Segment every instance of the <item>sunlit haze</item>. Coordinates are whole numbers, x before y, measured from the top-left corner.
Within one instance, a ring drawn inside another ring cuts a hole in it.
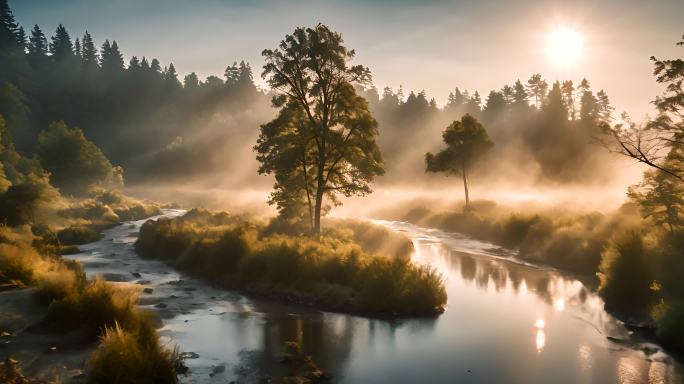
[[[559,383],[684,384],[684,0],[639,0],[0,0],[0,384],[138,384],[272,384]]]
[[[259,69],[261,48],[272,45],[273,36],[279,36],[297,26],[323,22],[340,31],[348,44],[356,49],[359,61],[372,69],[374,82],[379,89],[388,86],[419,92],[423,89],[441,105],[445,103],[449,92],[455,87],[486,93],[518,78],[524,81],[531,73],[539,73],[552,80],[570,79],[578,82],[585,77],[592,80],[595,89],[607,89],[618,112],[625,111],[638,118],[653,111],[649,103],[660,89],[651,76],[650,56],[665,57],[677,52],[671,37],[681,35],[681,16],[684,12],[684,2],[678,0],[644,1],[637,0],[575,1],[546,0],[494,1],[433,0],[421,1],[298,0],[294,1],[180,0],[113,1],[95,0],[9,0],[17,19],[26,26],[37,23],[50,32],[61,22],[78,36],[87,29],[99,44],[106,38],[117,40],[126,57],[147,55],[159,58],[162,63],[173,62],[182,75],[195,71],[202,77],[222,73],[227,63],[246,59]],[[547,44],[550,32],[559,26],[564,26],[582,34],[586,48],[582,60],[562,69],[548,57]]]

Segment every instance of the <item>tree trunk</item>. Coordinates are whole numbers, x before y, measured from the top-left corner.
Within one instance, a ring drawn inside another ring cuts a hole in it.
[[[321,226],[321,212],[322,208],[323,196],[325,189],[324,171],[325,163],[325,155],[323,151],[320,152],[317,167],[316,194],[315,205],[314,232],[316,239],[320,240]],[[323,146],[324,148],[325,143],[324,141]]]
[[[324,189],[320,182],[316,192],[315,210],[314,227],[314,235],[316,239],[320,239],[321,225],[321,213],[323,197],[323,191]]]
[[[465,210],[468,211],[470,207],[469,192],[468,184],[468,180],[466,170],[465,160],[462,163],[462,173],[463,181],[465,196]]]

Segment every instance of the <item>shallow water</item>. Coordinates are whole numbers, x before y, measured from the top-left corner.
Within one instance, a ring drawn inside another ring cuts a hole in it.
[[[83,261],[88,274],[100,273],[114,281],[138,282],[154,291],[142,296],[141,306],[159,311],[164,323],[161,333],[167,342],[180,344],[183,351],[197,353],[199,357],[186,360],[191,372],[181,380],[187,383],[257,382],[265,375],[275,376],[283,373],[278,358],[286,341],[296,340],[337,383],[667,383],[684,383],[684,367],[654,345],[633,338],[621,324],[603,310],[603,302],[579,281],[552,269],[539,267],[516,260],[513,252],[461,236],[399,222],[375,221],[380,224],[405,233],[413,239],[415,247],[414,262],[430,264],[444,274],[449,299],[447,311],[435,319],[385,321],[333,313],[246,297],[236,293],[213,288],[199,280],[175,271],[159,261],[139,259],[132,246],[142,221],[123,224],[105,232],[102,240],[82,247],[83,253],[71,257]],[[165,215],[178,216],[182,211],[168,210]],[[608,336],[624,340],[620,343],[607,340]]]

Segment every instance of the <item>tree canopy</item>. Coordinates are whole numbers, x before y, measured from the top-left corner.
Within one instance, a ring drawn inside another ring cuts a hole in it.
[[[493,145],[484,127],[475,118],[468,114],[465,114],[460,121],[455,121],[445,129],[442,135],[443,140],[447,147],[435,154],[427,153],[425,157],[427,172],[443,172],[449,174],[456,174],[461,176],[463,180],[465,196],[466,208],[469,207],[468,169],[483,155],[490,149]]]
[[[86,138],[81,130],[77,128],[69,128],[64,122],[52,123],[47,130],[40,133],[39,138],[39,156],[44,167],[51,173],[50,178],[52,183],[64,193],[74,195],[85,195],[91,187],[100,186],[111,188],[119,188],[123,186],[123,170],[119,167],[114,167],[98,147]]]
[[[341,35],[321,23],[312,28],[298,28],[284,39],[276,49],[265,49],[262,54],[266,61],[262,76],[274,91],[273,106],[281,109],[279,115],[272,121],[263,125],[255,148],[260,166],[259,173],[274,174],[276,178],[271,203],[277,205],[281,215],[304,211],[314,235],[319,235],[321,214],[325,209],[324,196],[333,204],[339,204],[336,195],[364,195],[372,192],[369,183],[384,172],[381,154],[376,142],[377,124],[365,99],[357,94],[354,85],[368,85],[370,80],[370,71],[366,67],[350,64],[356,53],[346,48]]]

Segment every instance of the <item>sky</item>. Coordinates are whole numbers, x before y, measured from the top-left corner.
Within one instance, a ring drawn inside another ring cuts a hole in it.
[[[315,26],[319,21],[341,33],[348,47],[357,50],[356,62],[371,68],[375,86],[379,88],[403,86],[404,92],[424,90],[442,106],[454,87],[480,92],[484,99],[491,89],[498,89],[519,79],[524,81],[534,73],[540,73],[549,81],[570,79],[576,82],[586,77],[595,90],[606,89],[617,112],[627,112],[637,121],[654,110],[650,102],[663,88],[654,81],[650,57],[669,58],[682,57],[683,48],[674,46],[684,33],[684,0],[606,0],[602,1],[498,0],[374,0],[250,0],[8,0],[18,22],[28,30],[36,23],[49,35],[62,22],[74,38],[88,30],[99,46],[105,39],[116,40],[127,60],[133,55],[159,58],[163,66],[172,61],[181,76],[194,71],[202,78],[212,74],[221,76],[226,66],[234,61],[244,60],[251,63],[257,79],[263,63],[260,53],[264,48],[275,48],[280,40],[298,26]],[[575,63],[561,66],[549,56],[546,43],[550,34],[559,27],[575,30],[583,38],[583,52]]]

